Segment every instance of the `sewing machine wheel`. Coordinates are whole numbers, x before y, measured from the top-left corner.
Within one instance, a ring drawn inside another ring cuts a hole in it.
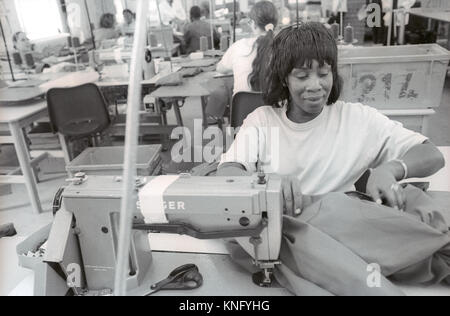
[[[57,215],[56,214],[60,209],[62,205],[62,197],[63,193],[66,188],[65,186],[60,188],[59,188],[53,200],[53,208],[52,206],[53,212],[53,216]]]

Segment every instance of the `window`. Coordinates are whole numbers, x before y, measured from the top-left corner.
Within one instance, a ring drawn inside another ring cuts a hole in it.
[[[58,35],[63,30],[60,12],[58,5],[58,0],[15,0],[17,15],[22,29],[27,35],[30,40],[35,40]]]

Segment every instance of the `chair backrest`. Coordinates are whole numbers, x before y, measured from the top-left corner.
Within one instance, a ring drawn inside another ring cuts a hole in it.
[[[21,66],[23,63],[23,61],[20,53],[16,52],[14,52],[13,55],[14,64],[18,66]]]
[[[110,118],[105,100],[99,88],[94,83],[90,83],[79,86],[67,88],[56,88],[50,89],[47,93],[47,98],[48,110],[53,132],[58,132],[65,136],[75,138],[95,135],[105,130],[110,124]]]
[[[233,96],[231,110],[231,117],[230,121],[231,127],[235,128],[240,127],[245,119],[248,115],[259,107],[264,105],[264,101],[261,92],[238,92]]]

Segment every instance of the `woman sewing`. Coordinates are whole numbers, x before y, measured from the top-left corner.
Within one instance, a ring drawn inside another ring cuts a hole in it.
[[[275,38],[272,46],[270,62],[265,76],[266,80],[263,89],[266,106],[259,108],[248,116],[229,151],[223,155],[218,171],[219,175],[243,175],[257,172],[257,164],[265,173],[274,173],[284,177],[283,190],[286,212],[292,215],[300,214],[306,196],[354,190],[354,184],[367,170],[371,170],[366,191],[376,202],[402,210],[405,204],[404,192],[398,182],[407,178],[431,176],[445,165],[443,154],[424,136],[406,129],[399,123],[392,121],[371,107],[339,101],[341,83],[338,73],[337,46],[332,36],[324,26],[318,23],[308,23],[289,27],[281,31]]]

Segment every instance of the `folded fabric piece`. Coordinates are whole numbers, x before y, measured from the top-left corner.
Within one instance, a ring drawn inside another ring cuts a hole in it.
[[[182,63],[181,62],[181,66],[184,68],[207,67],[217,64],[217,60],[215,59],[200,59],[198,60],[194,60]]]
[[[0,225],[0,238],[7,237],[11,237],[16,235],[17,233],[15,228],[13,224],[12,223],[8,223],[10,224]]]
[[[158,79],[156,83],[157,86],[177,86],[182,84],[182,77],[181,73],[177,72],[175,72],[167,75]]]
[[[183,68],[178,71],[181,75],[183,78],[188,77],[193,77],[202,72],[204,71],[200,68],[196,67],[197,68]]]
[[[275,275],[279,283],[296,295],[324,295],[328,293],[332,295],[403,295],[401,291],[386,278],[416,284],[428,285],[444,282],[450,284],[450,235],[447,224],[431,198],[425,192],[409,185],[405,190],[406,196],[406,211],[403,213],[394,209],[348,196],[342,193],[331,193],[326,195],[319,201],[305,208],[298,218],[283,216],[283,236],[280,257],[282,265],[276,268]],[[379,286],[369,287],[373,264],[380,267]],[[242,265],[247,260],[251,264],[251,258],[242,253],[238,256],[232,253],[232,258]],[[237,252],[236,247],[232,251]]]
[[[211,57],[220,57],[224,55],[224,54],[225,53],[220,50],[208,50],[204,52],[204,56]]]

